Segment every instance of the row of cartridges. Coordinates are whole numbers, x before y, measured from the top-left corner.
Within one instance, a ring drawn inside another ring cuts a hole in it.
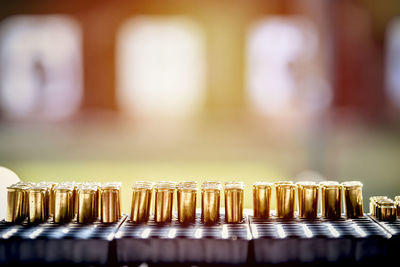
[[[386,196],[372,196],[374,197],[370,197],[370,213],[371,215],[379,220],[384,221],[395,221],[399,216],[400,218],[400,196],[396,196],[394,200],[391,199]]]
[[[106,183],[102,184],[93,182],[83,183],[65,182],[58,184],[49,182],[33,183],[21,182],[8,187],[7,222],[20,222],[28,218],[29,223],[45,222],[50,219],[55,223],[65,223],[73,221],[80,223],[90,223],[99,220],[104,223],[110,223],[117,222],[121,216],[121,183]],[[295,210],[296,190],[298,201],[298,217],[311,220],[319,217],[318,206],[321,197],[322,217],[328,219],[340,219],[342,215],[342,197],[344,201],[345,218],[358,218],[363,216],[362,182],[354,181],[341,183],[334,181],[326,181],[318,184],[314,182],[298,182],[284,181],[275,183],[259,182],[253,184],[253,217],[269,219],[270,213],[271,193],[274,187],[276,195],[276,217],[286,219],[295,219]],[[154,222],[159,223],[168,223],[172,221],[173,215],[173,207],[175,191],[177,196],[177,219],[182,225],[196,222],[196,202],[198,189],[196,182],[190,181],[178,182],[166,181],[155,183],[144,181],[139,181],[132,186],[132,199],[130,220],[135,223],[144,223],[149,220],[151,213],[152,196],[154,190]],[[221,194],[223,190],[225,203],[225,215],[224,222],[229,223],[239,223],[243,221],[244,182],[226,182],[223,187],[220,182],[204,182],[201,186],[201,221],[206,224],[215,224],[221,220],[220,209]],[[400,201],[400,197],[396,197],[396,202],[384,197],[372,197],[370,204],[371,214],[381,220],[392,220],[396,218]]]
[[[71,221],[75,221],[79,223],[89,223],[97,221],[100,216],[102,222],[107,223],[117,222],[121,216],[121,208],[120,193],[121,183],[106,183],[102,184],[94,182],[79,183],[71,182],[64,182],[59,184],[51,182],[41,182],[36,184],[27,182],[19,182],[8,187],[6,222],[21,222],[28,218],[28,223],[36,223],[45,222],[51,219],[55,223],[66,223]]]

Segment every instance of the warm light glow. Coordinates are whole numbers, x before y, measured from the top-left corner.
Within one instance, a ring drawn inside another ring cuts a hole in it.
[[[301,224],[303,230],[306,237],[309,238],[313,237],[313,236],[312,232],[306,224]]]
[[[227,225],[223,224],[225,225],[222,225],[221,238],[226,239],[229,237],[229,234]]]
[[[284,230],[282,225],[281,224],[277,224],[275,225],[277,232],[277,233],[280,239],[281,238],[286,238],[287,235],[286,234]]]
[[[45,229],[41,228],[38,227],[37,229],[32,232],[29,236],[30,239],[34,239],[40,235],[43,231]]]
[[[200,239],[202,236],[202,232],[204,231],[200,228],[197,228],[199,229],[196,229],[194,236],[195,238]]]
[[[141,234],[141,238],[146,239],[148,238],[152,230],[150,229],[152,228],[145,228]]]
[[[255,239],[259,238],[259,234],[256,224],[250,224],[252,235],[254,239]]]
[[[315,24],[302,17],[285,17],[272,17],[258,21],[250,29],[247,36],[247,59],[246,88],[248,100],[251,107],[261,114],[270,116],[281,115],[286,112],[297,110],[305,112],[314,112],[325,108],[330,104],[332,96],[331,89],[321,75],[309,70],[313,68],[315,64],[314,60],[318,45],[318,40]]]
[[[338,238],[340,235],[338,231],[333,227],[334,226],[329,223],[326,223],[326,225],[328,229],[334,238]]]
[[[353,223],[352,226],[357,233],[362,237],[366,237],[368,235],[355,223]]]
[[[31,117],[56,119],[68,116],[76,112],[80,105],[82,96],[81,32],[79,27],[75,21],[69,17],[52,15],[41,16],[31,15],[9,17],[1,23],[0,40],[0,107],[7,116],[17,118]]]
[[[19,228],[19,226],[17,227],[13,227],[7,231],[7,232],[2,235],[3,240],[4,239],[8,239],[9,238],[17,232],[18,232]]]
[[[176,232],[178,231],[174,228],[170,229],[167,236],[168,236],[168,238],[172,239],[176,237]]]
[[[120,108],[132,115],[146,117],[186,117],[197,113],[202,106],[205,94],[206,57],[205,50],[205,39],[204,34],[199,26],[189,18],[176,16],[155,17],[151,16],[144,16],[131,19],[124,23],[118,34],[117,45],[117,71],[118,83],[117,98]]]

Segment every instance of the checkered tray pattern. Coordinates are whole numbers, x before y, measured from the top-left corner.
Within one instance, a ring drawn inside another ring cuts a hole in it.
[[[36,225],[23,224],[10,224],[0,221],[0,264],[16,265],[37,263],[42,264],[79,264],[83,266],[115,266],[134,265],[144,262],[152,264],[235,264],[239,265],[250,264],[283,264],[336,263],[341,262],[360,263],[387,262],[395,258],[400,242],[400,222],[379,222],[367,215],[359,219],[324,220],[320,219],[309,221],[300,219],[286,220],[279,219],[274,216],[268,219],[255,219],[248,212],[241,224],[225,224],[222,213],[221,223],[211,226],[203,224],[199,219],[192,225],[183,226],[174,218],[170,224],[159,225],[151,219],[147,224],[135,224],[129,221],[128,215],[123,216],[118,223],[108,224],[95,223],[84,225],[73,223],[62,225],[57,225],[50,222]]]
[[[263,219],[257,219],[250,216],[249,221],[254,244],[254,261],[257,263],[294,263],[339,262],[345,261],[352,262],[361,262],[369,260],[380,260],[387,256],[387,241],[390,237],[390,234],[368,216],[362,218],[347,220],[343,219],[337,220],[326,220],[322,219],[312,220],[304,220],[300,219],[286,220],[280,219],[273,216],[267,220]]]
[[[148,262],[157,263],[201,263],[224,264],[246,264],[248,255],[248,241],[252,238],[247,218],[240,224],[228,224],[222,223],[225,217],[221,217],[221,223],[211,226],[203,224],[199,218],[194,224],[186,226],[180,226],[175,217],[171,224],[163,225],[158,225],[152,220],[143,226],[126,221],[116,237],[117,258],[119,263],[125,264],[132,263]],[[140,251],[140,253],[132,253],[132,251]],[[201,218],[199,213],[197,217]]]
[[[21,224],[9,224],[4,222],[0,222],[0,264],[5,264],[18,265],[28,263],[53,264],[63,263],[64,264],[88,264],[107,265],[112,254],[110,250],[110,244],[119,228],[127,217],[123,217],[118,223],[108,224],[95,223],[85,225],[74,223],[60,225],[49,222],[40,224],[30,225],[25,222]]]

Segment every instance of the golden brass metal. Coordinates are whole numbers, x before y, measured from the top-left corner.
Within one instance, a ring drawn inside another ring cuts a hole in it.
[[[396,217],[396,212],[397,210],[396,205],[394,201],[390,199],[384,199],[377,202],[377,206],[379,209],[378,215],[377,218],[382,221],[395,221],[397,216]]]
[[[196,218],[196,204],[197,188],[195,182],[179,182],[177,188],[177,195],[178,217],[178,221],[183,224],[194,223]]]
[[[96,196],[97,190],[95,187],[91,186],[83,186],[78,190],[79,198],[78,211],[78,215],[77,222],[80,223],[90,223],[94,222],[96,218],[95,219]]]
[[[341,203],[341,186],[338,182],[334,181],[324,181],[319,184],[321,192],[322,206],[322,217],[329,219],[337,219],[341,218],[341,212],[342,208]]]
[[[387,196],[372,196],[371,198],[370,196],[370,200],[369,207],[371,216],[375,216],[376,217],[379,212],[377,205],[378,205],[379,201],[388,199]]]
[[[29,194],[29,216],[28,218],[30,223],[45,222],[47,219],[47,210],[46,212],[47,206],[47,199],[46,199],[48,191],[48,188],[44,186],[36,185],[30,189]]]
[[[363,217],[363,207],[362,186],[363,186],[361,182],[356,181],[352,181],[350,182],[346,182],[342,183],[345,201],[345,213],[348,219],[349,218],[356,218]]]
[[[121,194],[121,189],[122,183],[120,182],[106,182],[108,183],[104,183],[103,186],[108,187],[108,186],[113,187],[117,189],[117,193],[116,206],[117,217],[120,218],[122,214]]]
[[[77,221],[78,220],[79,206],[79,188],[82,184],[83,183],[79,183],[73,182],[74,189],[73,190],[74,207],[73,210],[73,220]]]
[[[137,223],[147,222],[149,219],[151,207],[151,200],[153,185],[153,183],[149,182],[142,181],[140,182],[136,182],[132,188],[133,192],[132,195],[131,214],[130,221]]]
[[[96,191],[94,205],[94,216],[95,220],[99,219],[100,214],[101,198],[100,199],[101,191],[101,183],[95,182],[86,182],[82,184],[81,187],[89,187],[95,190]]]
[[[400,217],[400,196],[395,196],[395,201],[397,213],[397,217]]]
[[[298,193],[299,217],[305,219],[313,219],[317,218],[318,214],[318,198],[319,186],[314,182],[309,182],[303,181],[305,182],[300,182],[296,183],[298,191]]]
[[[173,199],[175,188],[176,188],[175,183],[169,182],[158,182],[155,187],[155,209],[154,216],[155,222],[160,223],[168,223],[172,221],[173,205]]]
[[[270,214],[270,203],[271,195],[272,183],[262,182],[257,182],[253,184],[253,213],[254,217],[259,218],[269,218]]]
[[[274,185],[276,189],[277,217],[282,218],[289,219],[294,218],[295,210],[295,193],[296,185],[292,183],[294,182],[288,181],[285,181],[281,182],[275,182]]]
[[[95,203],[95,205],[94,210],[95,208],[94,215],[96,220],[98,219],[100,215],[101,197],[101,184],[96,182],[94,182],[90,184],[96,188]]]
[[[70,222],[73,216],[73,187],[69,186],[61,185],[59,185],[54,188],[55,199],[54,197],[54,204],[55,208],[54,213],[54,223],[65,223]]]
[[[46,182],[49,186],[49,205],[48,216],[51,218],[53,218],[55,214],[55,193],[54,189],[57,185],[57,183],[53,182]]]
[[[36,185],[39,187],[43,187],[41,188],[45,189],[44,208],[46,221],[50,216],[51,214],[52,200],[53,202],[52,192],[55,185],[55,183],[51,182],[41,182]],[[53,214],[54,216],[54,213]]]
[[[205,182],[202,184],[201,197],[202,200],[201,205],[201,219],[204,223],[209,224],[214,224],[219,222],[220,218],[220,198],[221,192],[222,186],[221,188],[221,183],[217,182]]]
[[[7,211],[5,221],[8,222],[14,223],[15,222],[20,222],[24,217],[24,193],[22,188],[18,185],[15,184],[10,186],[7,189]]]
[[[228,223],[241,223],[243,220],[243,208],[244,186],[244,182],[226,182],[224,187],[225,203],[225,221]]]
[[[120,199],[119,201],[120,195],[120,188],[117,186],[110,184],[106,185],[103,185],[101,189],[101,221],[104,223],[113,223],[118,221],[120,217]]]

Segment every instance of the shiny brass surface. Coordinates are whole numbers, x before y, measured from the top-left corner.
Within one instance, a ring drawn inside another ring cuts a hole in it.
[[[178,221],[183,224],[194,223],[196,218],[196,204],[197,190],[195,182],[180,182],[177,187],[177,197]]]
[[[345,213],[347,218],[358,218],[363,216],[363,206],[362,187],[362,183],[357,181],[353,181],[349,182],[346,182],[342,183],[345,201]]]
[[[119,201],[120,195],[120,191],[119,187],[112,185],[103,185],[101,189],[101,221],[104,223],[111,223],[116,222],[119,220],[120,216],[119,204],[120,200]]]
[[[201,197],[201,219],[204,223],[209,224],[214,224],[219,222],[220,218],[220,206],[221,184],[218,182],[206,182],[202,184]]]
[[[122,183],[120,182],[108,182],[103,184],[103,187],[114,187],[116,190],[117,188],[116,208],[117,216],[119,219],[122,215],[122,211],[121,196],[121,189]]]
[[[378,202],[379,210],[379,215],[378,219],[382,221],[395,221],[397,217],[397,209],[396,205],[394,201],[390,199],[386,199]]]
[[[51,218],[53,218],[55,214],[55,192],[54,190],[57,185],[57,183],[53,182],[47,182],[47,183],[49,186],[49,202],[48,200],[49,205],[48,212],[48,216]]]
[[[288,181],[285,181],[281,182],[275,182],[274,184],[276,191],[276,199],[277,207],[276,211],[277,213],[277,217],[287,219],[294,218],[295,206],[295,193],[296,185],[292,183],[294,182]]]
[[[241,223],[243,220],[243,208],[244,186],[244,182],[227,182],[224,187],[225,203],[225,221],[228,223]]]
[[[397,217],[400,217],[400,196],[395,196],[395,201],[397,213]]]
[[[100,216],[101,197],[101,184],[99,183],[93,183],[93,185],[96,189],[95,202],[95,207],[94,215],[96,219],[97,220]]]
[[[254,184],[253,185],[253,216],[257,218],[269,218],[270,214],[270,204],[272,185],[271,183],[262,182],[258,182]]]
[[[29,194],[29,216],[28,218],[30,223],[45,222],[47,219],[46,205],[47,199],[46,201],[47,188],[42,186],[35,186],[30,189]]]
[[[154,218],[155,222],[160,223],[167,223],[171,222],[172,218],[173,208],[173,199],[175,188],[175,184],[170,182],[158,182],[155,187],[155,205]]]
[[[47,220],[50,216],[51,200],[52,200],[51,196],[51,192],[53,187],[53,183],[47,182],[41,182],[35,185],[38,187],[42,187],[42,188],[44,191],[44,200],[43,202],[45,216],[44,214],[45,220]]]
[[[56,186],[54,189],[54,196],[55,194],[54,202],[54,206],[55,208],[54,213],[54,222],[57,223],[65,223],[70,222],[73,216],[73,188],[68,186]]]
[[[317,218],[318,214],[318,204],[319,186],[314,182],[299,182],[297,183],[296,183],[298,191],[298,199],[299,213],[299,217],[305,219],[313,219]]]
[[[78,220],[79,204],[79,188],[81,185],[81,183],[75,183],[74,181],[73,186],[73,201],[74,205],[73,212],[73,218],[76,222]]]
[[[7,188],[7,208],[5,221],[8,222],[18,222],[22,220],[24,216],[24,192],[22,188],[17,185],[13,185]]]
[[[93,187],[88,186],[84,186],[84,187],[79,188],[78,193],[79,197],[78,212],[77,222],[80,223],[89,223],[94,222],[96,218],[95,215],[95,209],[96,195],[97,189]]]
[[[22,220],[28,217],[29,215],[29,192],[30,188],[35,184],[28,182],[18,182],[16,185],[22,190],[23,194],[23,199],[22,216]]]
[[[341,186],[338,182],[334,181],[324,181],[319,184],[321,192],[322,206],[322,217],[329,219],[337,219],[341,218],[341,212],[342,208],[341,201]]]
[[[381,200],[385,200],[388,199],[387,196],[372,196],[371,198],[370,196],[370,201],[369,205],[370,213],[371,216],[377,216],[379,213],[378,204]]]
[[[146,222],[149,220],[150,213],[151,207],[151,200],[153,185],[153,183],[149,182],[136,182],[132,189],[132,194],[131,215],[130,220],[135,223]]]

